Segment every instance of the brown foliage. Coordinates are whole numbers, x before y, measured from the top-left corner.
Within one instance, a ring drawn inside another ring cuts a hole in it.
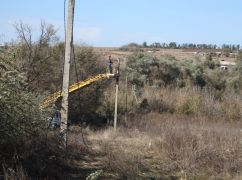
[[[104,163],[107,169],[120,175],[121,177],[137,179],[148,177],[158,178],[170,176],[182,177],[190,179],[197,178],[205,179],[213,177],[216,178],[227,177],[231,178],[236,176],[242,169],[242,157],[241,137],[240,129],[236,126],[220,121],[219,123],[211,122],[208,118],[166,115],[161,115],[154,113],[148,115],[144,115],[138,118],[130,124],[130,128],[120,128],[116,133],[111,130],[107,130],[91,135],[92,140],[98,139],[101,147],[100,151],[104,154],[105,158]]]

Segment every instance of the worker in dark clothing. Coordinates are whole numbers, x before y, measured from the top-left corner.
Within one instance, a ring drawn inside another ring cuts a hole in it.
[[[110,75],[111,74],[113,73],[112,64],[113,63],[111,59],[111,56],[109,56],[109,63],[108,63]]]

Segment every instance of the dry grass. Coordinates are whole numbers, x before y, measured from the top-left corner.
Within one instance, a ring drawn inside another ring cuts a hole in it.
[[[6,180],[26,180],[30,179],[25,171],[22,166],[23,165],[17,164],[16,163],[16,167],[15,169],[11,168],[6,168],[4,164],[3,167],[3,174],[4,172],[3,179]]]
[[[86,134],[84,134],[79,126],[78,127],[72,126],[68,134],[67,145],[69,155],[75,155],[79,156],[84,154],[89,153],[88,144],[86,137]]]
[[[175,88],[163,88],[157,89],[153,87],[148,86],[143,89],[145,89],[143,94],[141,98],[143,99],[147,99],[149,107],[152,111],[165,112],[169,112],[170,113],[183,115],[184,114],[188,115],[205,116],[214,119],[222,119],[230,122],[242,120],[242,104],[241,97],[235,93],[229,92],[231,93],[226,93],[222,96],[222,100],[217,99],[213,91],[206,90],[206,89],[202,90],[195,87]]]
[[[40,171],[51,177],[58,179],[76,179],[83,179],[90,174],[99,170],[104,170],[99,179],[194,179],[241,179],[242,163],[242,135],[240,122],[231,122],[220,120],[218,121],[212,120],[205,116],[181,115],[150,113],[145,115],[137,115],[136,118],[129,122],[126,127],[120,127],[115,133],[112,128],[99,131],[93,131],[85,129],[84,133],[89,147],[86,147],[81,136],[80,129],[72,127],[68,137],[68,149],[67,153],[59,152],[58,144],[52,134],[48,138],[47,148],[41,150],[46,152],[46,157],[40,156],[32,160],[32,166],[43,167],[38,165],[38,161],[48,158],[45,164],[50,168]],[[24,179],[28,178],[24,169],[20,166],[14,166],[12,171],[9,167],[4,169],[4,174],[7,179],[17,179]],[[41,146],[41,142],[36,141],[36,146],[31,146],[33,153],[39,154],[40,150],[33,150],[37,147]],[[61,160],[57,157],[62,155],[67,154]],[[30,177],[35,177],[35,174],[31,171]],[[58,169],[57,165],[62,165]],[[41,177],[41,173],[37,176]],[[31,162],[24,162],[29,164]]]
[[[130,124],[130,128],[120,128],[116,133],[109,129],[95,133],[91,133],[89,137],[92,142],[95,142],[96,150],[104,156],[103,162],[107,170],[116,173],[121,177],[127,179],[158,178],[174,176],[178,178],[197,179],[213,179],[222,178],[231,179],[234,177],[239,176],[242,169],[242,154],[241,133],[239,127],[225,122],[216,123],[210,122],[207,118],[189,117],[185,116],[159,115],[151,112],[151,114],[142,116],[138,118]]]
[[[194,52],[199,52],[199,50],[173,49],[161,49],[151,54],[157,57],[168,55],[174,56],[176,59],[181,60],[189,59],[193,59],[198,56],[194,54],[196,53]],[[107,56],[111,55],[111,56],[115,58],[118,57],[125,57],[133,53],[131,52],[133,51],[120,51],[119,48],[96,48],[98,47],[94,48],[96,51],[107,59]],[[236,58],[228,57],[217,57],[213,59],[221,60],[219,61],[224,60],[229,62],[233,62],[237,59]],[[146,48],[145,47],[144,52],[150,51],[153,49]],[[201,56],[199,57],[204,59],[207,57],[205,56]],[[204,52],[207,52],[207,50],[204,50]],[[210,52],[209,49],[208,52]]]
[[[218,92],[214,90],[205,88],[203,89],[196,87],[188,85],[182,88],[172,87],[157,87],[146,85],[142,90],[140,94],[136,91],[137,102],[133,92],[129,86],[127,96],[128,112],[130,115],[134,115],[137,113],[157,112],[162,113],[169,113],[177,115],[187,115],[204,116],[211,119],[220,119],[225,120],[229,122],[240,121],[242,120],[242,106],[241,95],[235,93],[230,91],[225,92],[218,96]],[[111,112],[111,116],[114,108],[115,90],[111,87],[104,96],[102,109],[98,109],[102,112]],[[125,114],[125,107],[126,93],[124,85],[120,86],[119,101],[119,115],[121,116]],[[106,117],[108,117],[106,113]]]

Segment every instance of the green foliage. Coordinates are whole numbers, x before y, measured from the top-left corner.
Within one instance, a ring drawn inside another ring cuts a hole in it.
[[[223,52],[226,57],[229,57],[230,53],[232,53],[232,49],[226,47],[222,49]]]
[[[21,42],[17,44],[10,50],[3,54],[3,59],[6,59],[17,65],[20,72],[24,72],[26,79],[26,83],[28,83],[28,90],[38,94],[48,94],[61,89],[64,57],[64,44],[56,41],[55,30],[52,25],[41,24],[41,33],[38,41],[33,41],[29,38],[32,34],[32,32],[28,25],[21,23],[16,26],[19,36]],[[95,83],[91,86],[81,90],[79,99],[79,92],[70,95],[70,114],[69,118],[74,122],[78,122],[82,119],[88,121],[95,121],[99,115],[95,112],[101,103],[100,99],[102,95],[104,87],[106,86],[105,81]],[[77,68],[72,60],[71,64],[70,79],[70,84],[76,83],[78,81],[84,80],[94,75],[101,73],[106,73],[106,69],[104,65],[100,60],[100,56],[94,52],[93,48],[81,46],[75,46],[75,57]],[[0,66],[0,76],[2,71],[3,73],[6,66]],[[59,100],[56,104],[58,109],[61,101]],[[24,31],[25,37],[21,36]],[[77,70],[77,75],[75,70],[75,69]]]
[[[197,59],[180,61],[170,56],[162,56],[159,58],[153,57],[146,54],[133,54],[128,57],[126,71],[130,84],[137,88],[137,93],[139,106],[132,106],[132,100],[128,106],[131,106],[128,112],[143,113],[151,111],[165,112],[181,114],[185,114],[217,116],[225,117],[228,120],[237,120],[241,118],[241,113],[240,109],[241,103],[237,102],[231,103],[227,97],[231,92],[237,93],[230,98],[232,102],[236,99],[241,99],[242,77],[241,72],[242,72],[240,63],[227,71],[221,71],[217,62],[213,60],[209,57],[205,60]],[[228,108],[223,109],[223,104],[228,103]],[[166,92],[162,95],[161,91]],[[121,106],[125,106],[121,102]],[[121,107],[122,111],[125,108]],[[193,90],[194,87],[197,90]],[[168,91],[164,91],[165,88]]]
[[[32,135],[36,135],[40,133],[46,125],[45,116],[40,112],[36,96],[28,91],[28,85],[25,78],[24,74],[20,73],[16,71],[9,71],[5,73],[1,76],[0,87],[0,120],[1,118],[0,128],[1,144],[10,141],[16,141],[17,139],[21,139]]]
[[[213,87],[215,90],[224,91],[226,88],[226,83],[227,79],[225,78],[227,78],[225,74],[226,73],[218,69],[216,70],[212,70],[211,72],[211,70],[206,72],[207,76],[206,80],[209,87]]]
[[[147,48],[148,47],[147,42],[143,42],[142,46],[145,48]]]
[[[168,86],[169,85],[173,85],[182,86],[183,82],[183,74],[182,69],[178,66],[175,58],[171,56],[164,56],[159,59],[158,60],[156,65],[157,71],[154,71],[154,76],[161,81],[160,85]]]
[[[213,60],[209,57],[204,61],[199,59],[191,60],[186,60],[180,61],[171,56],[162,56],[159,58],[157,58],[141,53],[129,55],[126,70],[131,83],[137,85],[138,87],[142,87],[146,84],[159,87],[164,86],[168,86],[183,87],[187,85],[191,85],[197,86],[202,88],[207,87],[220,91],[233,88],[238,91],[241,86],[242,70],[242,63],[238,63],[231,71],[227,72],[221,71],[217,62]]]
[[[5,51],[1,53],[0,54],[0,77],[2,77],[5,72],[17,69],[17,64],[15,64],[14,60],[16,55],[17,49],[18,48],[7,48],[9,49],[5,49]]]
[[[32,36],[32,29],[27,25],[21,22],[15,26],[18,33],[20,42],[14,46],[11,51],[12,53],[4,53],[4,59],[11,59],[11,62],[18,65],[18,69],[26,74],[26,80],[29,90],[35,93],[45,94],[54,92],[61,89],[64,57],[64,43],[58,42],[58,38],[56,36],[56,31],[53,25],[49,25],[41,22],[39,37],[37,41],[33,41],[30,37]],[[81,119],[93,121],[99,116],[96,111],[100,103],[100,98],[106,85],[105,81],[101,83],[95,83],[91,86],[81,90],[79,99],[79,92],[70,95],[70,119],[77,122]],[[100,73],[106,73],[106,68],[100,60],[100,56],[96,53],[95,53],[93,48],[81,46],[75,46],[75,55],[77,74],[76,74],[74,61],[71,62],[70,84],[72,84],[90,77]],[[59,105],[59,100],[57,106]]]
[[[202,87],[206,85],[203,69],[203,64],[187,63],[183,63],[183,64],[171,56],[162,56],[158,59],[144,54],[134,54],[128,57],[127,68],[127,72],[132,84],[134,84],[140,87],[144,86],[147,82],[149,85],[159,86],[157,87],[164,86],[171,86],[169,85],[183,87],[187,78],[192,79],[195,85]]]
[[[205,67],[210,69],[214,69],[219,66],[219,62],[214,61],[211,54],[210,54],[206,56],[206,59],[204,63]]]
[[[59,142],[56,134],[53,141],[48,137],[47,128],[47,120],[51,115],[50,110],[41,111],[39,108],[39,95],[31,91],[27,82],[26,74],[16,70],[6,70],[2,75],[0,79],[0,152],[0,164],[5,164],[5,169],[11,169],[14,174],[17,179],[20,179],[20,176],[28,174],[32,177],[50,176],[50,172],[55,170],[50,170],[57,161],[61,159],[64,153],[60,151],[61,144]],[[9,176],[14,175],[9,172],[5,172]],[[18,166],[22,167],[19,172]],[[53,156],[58,158],[53,159]],[[0,168],[0,174],[2,169]]]
[[[148,80],[148,76],[150,75],[152,66],[155,65],[155,59],[154,59],[151,57],[144,54],[138,53],[139,54],[134,54],[128,57],[127,67],[127,71],[128,77],[132,84],[135,84],[139,86],[143,86]]]
[[[238,63],[226,73],[224,74],[224,78],[226,82],[225,81],[226,85],[226,89],[229,91],[234,91],[238,93],[238,94],[242,94],[242,90],[241,92],[242,86],[242,61],[238,61]]]

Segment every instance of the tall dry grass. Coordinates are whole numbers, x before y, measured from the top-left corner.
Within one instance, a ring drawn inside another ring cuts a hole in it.
[[[91,133],[89,137],[91,141],[95,143],[99,152],[104,158],[103,163],[108,171],[116,173],[121,177],[127,179],[167,178],[206,179],[216,179],[220,178],[231,179],[240,175],[242,168],[242,149],[240,124],[232,125],[227,122],[212,122],[207,117],[187,116],[162,115],[155,113],[139,116],[135,121],[129,123],[129,128],[121,128],[116,132],[110,129],[101,131],[97,133]]]
[[[159,87],[146,85],[141,89],[137,89],[135,96],[131,85],[128,86],[128,90],[127,93],[123,83],[120,85],[119,102],[119,111],[118,109],[119,116],[124,116],[125,112],[126,104],[126,92],[127,94],[127,109],[130,119],[136,116],[136,114],[149,112],[168,113],[178,115],[190,115],[203,116],[207,117],[211,119],[220,119],[225,120],[229,122],[240,121],[242,120],[242,100],[240,95],[232,91],[227,91],[223,92],[215,91],[214,89],[204,88],[203,89],[189,85],[185,87],[181,88],[177,87]],[[115,89],[109,88],[104,96],[102,109],[101,107],[98,111],[110,119],[113,119],[113,114],[115,94]]]
[[[212,118],[219,118],[224,119],[230,122],[234,121],[238,121],[242,119],[242,101],[241,96],[235,93],[231,92],[224,93],[222,97],[218,99],[214,91],[207,89],[200,89],[195,87],[173,88],[159,88],[148,86],[144,88],[144,92],[140,98],[142,99],[146,99],[148,103],[151,112],[152,111],[166,113],[168,112],[174,114],[187,115],[191,115],[204,116]]]
[[[29,177],[28,176],[26,172],[23,168],[21,164],[17,164],[16,162],[15,167],[16,168],[12,168],[8,167],[8,169],[4,164],[3,167],[3,179],[6,180],[27,180],[31,178]],[[1,175],[0,178],[1,180]]]

